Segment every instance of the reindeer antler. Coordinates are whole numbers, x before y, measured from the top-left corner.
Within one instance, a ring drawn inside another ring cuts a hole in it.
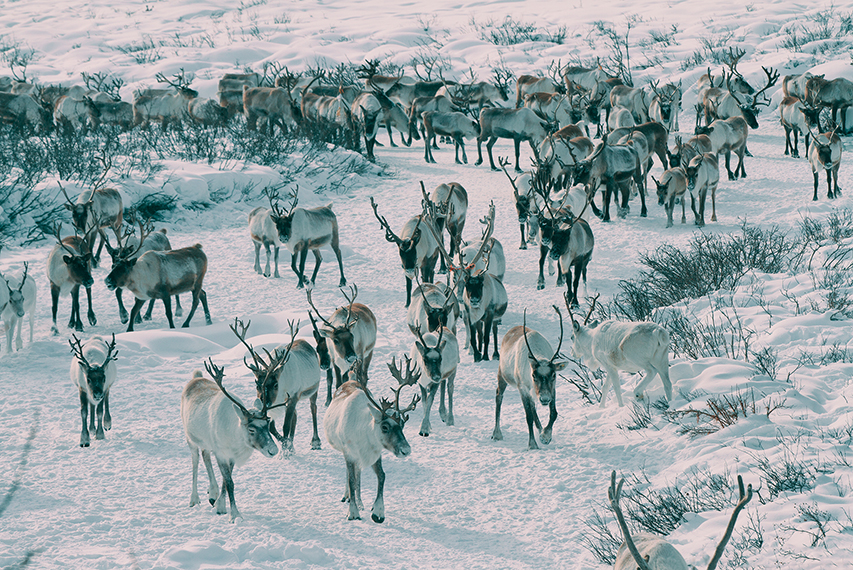
[[[386,234],[386,241],[397,244],[398,246],[403,242],[391,229],[386,219],[378,214],[378,207],[371,195],[370,202],[375,216],[385,230]]]
[[[394,356],[392,362],[387,364],[393,377],[398,381],[399,385],[397,389],[392,389],[395,393],[394,408],[399,419],[404,423],[408,420],[408,412],[413,411],[420,400],[420,395],[415,394],[411,402],[406,408],[401,410],[399,402],[400,393],[403,387],[413,385],[417,383],[420,377],[420,370],[415,373],[416,367],[412,366],[411,358],[407,355],[405,355],[406,372],[403,376],[399,367],[398,369]],[[390,407],[390,402],[383,399],[382,404]]]
[[[69,344],[74,355],[87,369],[96,368],[104,368],[108,362],[117,360],[118,351],[113,352],[116,345],[115,335],[113,332],[110,344],[105,342],[107,346],[107,353],[103,363],[96,367],[91,366],[83,355],[83,351],[80,339],[77,338],[75,334],[72,334],[72,339],[69,339]]]
[[[318,318],[323,321],[325,325],[333,329],[334,327],[331,322],[327,320],[322,316],[320,312],[313,303],[310,288],[306,292],[308,302],[311,307],[317,315]],[[310,310],[309,312],[309,318],[310,316]]]
[[[758,104],[758,97],[762,95],[768,89],[776,84],[780,76],[779,72],[773,69],[762,66],[762,68],[767,78],[766,85],[760,90],[753,95],[752,104],[755,108]],[[770,100],[765,96],[764,101],[760,104],[765,106],[770,104]]]
[[[353,284],[355,285],[350,286],[352,297],[348,296],[341,287],[340,291],[349,303],[347,310],[347,315],[345,323],[345,328],[349,329],[353,327],[358,320],[358,316],[353,314],[352,308],[358,293],[357,285]],[[352,321],[349,320],[352,318]]]

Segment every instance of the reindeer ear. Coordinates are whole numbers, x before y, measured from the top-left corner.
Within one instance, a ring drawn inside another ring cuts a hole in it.
[[[245,420],[247,417],[245,413],[243,411],[238,405],[232,403],[233,408],[234,410],[241,419],[241,420]]]
[[[572,319],[572,323],[574,331],[577,332],[579,331],[581,326],[577,321],[573,320]]]
[[[73,204],[67,203],[63,205],[65,206],[65,208],[69,210],[73,210],[74,206]]]
[[[419,341],[415,340],[415,346],[422,357],[423,356],[426,350],[426,346]]]
[[[593,320],[593,321],[589,323],[589,328],[595,328],[600,324],[598,320]]]
[[[64,257],[63,255],[63,260],[66,264],[70,264],[71,263],[73,258],[71,256],[67,255],[65,255]]]
[[[382,411],[376,408],[372,405],[367,405],[368,409],[376,422],[380,422],[383,418],[383,414]]]
[[[567,366],[569,362],[563,361],[557,361],[559,362],[554,362],[554,365],[555,371],[560,371],[564,370]]]

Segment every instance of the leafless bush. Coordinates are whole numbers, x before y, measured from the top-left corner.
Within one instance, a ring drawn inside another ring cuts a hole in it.
[[[665,417],[679,425],[679,434],[694,437],[710,434],[733,425],[741,419],[759,413],[763,413],[768,417],[774,412],[784,407],[785,399],[770,400],[762,411],[756,403],[754,390],[750,389],[711,397],[706,401],[706,408],[696,408],[691,406],[686,409],[668,411],[664,413]],[[693,422],[684,421],[692,417]]]
[[[611,565],[615,562],[618,549],[623,541],[621,530],[616,526],[611,524],[597,509],[593,509],[591,517],[584,521],[585,529],[580,531],[581,543],[593,556],[596,560],[603,564]],[[626,521],[629,525],[634,527],[632,531],[639,530],[632,521]]]
[[[602,370],[592,370],[577,359],[569,358],[568,360],[574,364],[572,375],[568,376],[560,375],[576,388],[580,391],[582,402],[586,405],[594,405],[599,403],[601,399],[601,388],[605,374]]]
[[[638,402],[636,401],[631,402],[631,408],[629,414],[629,423],[617,423],[615,427],[627,431],[635,431],[648,428],[653,426],[651,414],[651,409],[652,405],[650,400],[646,399]]]
[[[813,489],[816,476],[816,471],[813,461],[800,459],[796,452],[792,450],[786,441],[782,440],[781,444],[783,449],[782,457],[771,462],[766,456],[754,456],[757,468],[761,473],[762,480],[769,494],[769,500],[773,500],[784,492],[791,491],[799,493]],[[759,498],[762,503],[766,502],[759,493]]]
[[[600,65],[609,74],[620,78],[624,84],[630,86],[634,86],[631,70],[629,43],[630,32],[637,24],[643,21],[642,17],[636,14],[626,16],[624,35],[613,27],[609,22],[601,21],[596,21],[592,23],[593,29],[591,34],[595,34],[599,39],[603,39],[607,50],[607,56],[600,60]],[[594,40],[590,37],[588,41],[593,45]]]

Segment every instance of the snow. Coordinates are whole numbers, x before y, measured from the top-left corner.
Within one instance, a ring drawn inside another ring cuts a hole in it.
[[[405,431],[414,452],[406,460],[384,454],[386,521],[380,526],[369,520],[376,479],[368,469],[363,478],[364,520],[347,522],[342,497],[345,477],[344,458],[323,440],[323,450],[311,451],[308,404],[299,404],[294,457],[267,460],[257,455],[235,472],[236,499],[243,517],[233,524],[206,504],[190,509],[191,463],[179,416],[181,389],[208,357],[225,368],[227,388],[244,401],[254,400],[254,379],[242,362],[245,351],[228,326],[236,317],[251,322],[247,341],[270,348],[289,338],[288,319],[301,319],[300,336],[311,339],[306,300],[282,247],[279,280],[256,275],[246,219],[250,209],[267,204],[260,191],[283,180],[279,170],[250,164],[220,166],[167,160],[156,179],[115,181],[126,200],[154,190],[179,197],[179,208],[164,225],[174,248],[201,243],[210,261],[205,283],[214,324],[205,327],[200,307],[188,329],[169,330],[159,302],[152,320],[125,334],[111,295],[102,284],[107,269],[96,269],[93,299],[98,322],[82,336],[117,334],[119,377],[110,394],[113,426],[104,440],[79,449],[79,401],[69,378],[68,297],[60,299],[58,338],[50,335],[50,295],[43,265],[53,244],[5,248],[0,255],[0,272],[17,275],[27,260],[39,286],[35,341],[0,359],[0,492],[12,499],[0,516],[0,566],[14,566],[32,551],[32,568],[264,569],[269,568],[604,568],[580,542],[593,508],[603,513],[610,471],[647,478],[651,490],[676,485],[696,468],[761,485],[760,459],[776,465],[792,457],[813,466],[815,488],[771,497],[764,485],[742,515],[723,561],[737,567],[848,568],[853,562],[851,438],[853,387],[851,358],[821,365],[820,357],[833,346],[849,347],[851,321],[826,309],[817,274],[752,274],[738,288],[711,296],[729,304],[732,297],[755,346],[779,350],[778,381],[758,373],[753,363],[725,357],[672,358],[671,375],[677,390],[671,409],[702,407],[708,398],[753,389],[758,412],[709,436],[684,437],[653,408],[651,428],[629,431],[631,408],[584,406],[576,389],[560,378],[553,442],[536,453],[526,450],[527,428],[517,394],[508,389],[502,410],[503,442],[492,442],[497,361],[477,363],[463,353],[456,380],[455,427],[446,427],[435,414],[429,438],[416,435],[423,408],[413,411]],[[552,59],[593,58],[589,40],[603,46],[589,25],[603,18],[624,34],[627,15],[644,14],[632,30],[632,62],[642,63],[645,53],[634,42],[676,24],[675,43],[648,51],[666,55],[660,66],[634,70],[635,83],[657,76],[685,84],[683,130],[693,125],[694,84],[707,65],[681,70],[680,62],[717,37],[748,50],[739,68],[754,83],[762,77],[761,64],[785,73],[811,72],[853,78],[848,49],[794,52],[781,47],[787,27],[828,6],[723,0],[699,10],[695,2],[676,0],[575,2],[436,0],[425,13],[419,4],[309,0],[296,3],[180,0],[139,2],[29,0],[3,3],[2,42],[36,51],[27,73],[44,83],[79,83],[80,72],[108,72],[124,78],[123,97],[154,82],[155,73],[194,72],[201,97],[212,97],[221,74],[274,60],[293,69],[378,58],[403,65],[430,49],[450,62],[444,77],[460,77],[471,69],[484,80],[501,61],[518,74],[545,70]],[[443,182],[458,181],[469,191],[467,240],[476,237],[491,200],[497,208],[496,235],[507,253],[506,287],[510,303],[498,334],[526,320],[552,341],[560,335],[551,304],[564,305],[551,275],[544,291],[535,291],[537,249],[520,251],[511,189],[503,173],[452,163],[447,145],[435,154],[439,164],[425,165],[420,146],[390,148],[383,132],[376,153],[380,164],[353,172],[339,167],[346,161],[364,162],[350,152],[294,158],[313,161],[297,178],[301,207],[332,204],[339,219],[345,274],[380,322],[369,386],[380,396],[393,384],[385,363],[407,352],[413,339],[405,323],[404,280],[395,247],[386,242],[367,200],[372,195],[395,231],[420,209],[420,180],[430,189]],[[811,202],[812,176],[806,160],[783,157],[784,135],[774,110],[781,89],[773,87],[772,103],[749,136],[748,178],[719,184],[716,222],[709,222],[703,232],[730,233],[747,223],[794,232],[806,215],[821,220],[838,208],[851,208],[851,170],[841,166],[842,198],[827,202],[822,179],[818,202]],[[591,220],[596,243],[586,292],[608,298],[640,269],[639,255],[666,242],[684,248],[697,229],[691,224],[665,229],[666,215],[650,196],[649,218],[640,218],[636,199],[627,218],[607,224]],[[732,510],[685,515],[685,522],[668,537],[692,565],[706,565]],[[482,39],[478,27],[502,24],[506,15],[548,31],[567,26],[564,45],[538,41],[498,47]],[[326,251],[312,300],[327,315],[343,302],[333,253]],[[765,544],[738,566],[732,555],[750,517],[759,517]],[[832,514],[825,542],[810,546],[816,526],[801,514],[809,505]],[[143,63],[115,48],[154,42],[159,59]],[[707,319],[712,298],[683,302],[681,308]],[[211,209],[193,206],[232,189],[233,197]],[[513,146],[502,140],[495,147],[496,156],[511,156]],[[626,397],[639,378],[622,375]],[[652,402],[663,395],[658,381],[647,392]],[[764,409],[781,401],[785,406],[765,415]],[[797,364],[805,351],[816,363]],[[568,326],[562,352],[570,353]],[[72,197],[83,188],[65,186]]]

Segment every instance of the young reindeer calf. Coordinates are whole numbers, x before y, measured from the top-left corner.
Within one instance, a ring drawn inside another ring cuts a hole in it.
[[[117,376],[115,361],[117,356],[115,337],[114,333],[109,344],[101,336],[94,336],[84,344],[73,334],[69,344],[74,355],[70,368],[71,382],[78,388],[81,407],[82,428],[79,447],[90,447],[90,431],[94,431],[96,439],[101,440],[105,438],[104,430],[111,429],[111,418],[109,410],[109,391]],[[89,423],[87,428],[87,413],[89,417]]]

